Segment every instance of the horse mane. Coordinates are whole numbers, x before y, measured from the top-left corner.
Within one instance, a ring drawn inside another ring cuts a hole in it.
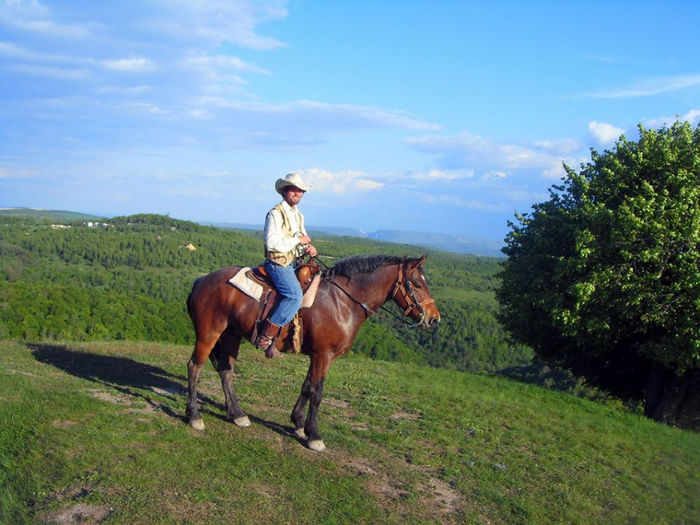
[[[370,273],[387,264],[400,264],[406,261],[408,258],[385,255],[370,255],[368,256],[352,256],[344,258],[336,262],[333,267],[325,270],[324,275],[326,279],[336,276],[343,276],[350,278],[354,275],[362,273]]]

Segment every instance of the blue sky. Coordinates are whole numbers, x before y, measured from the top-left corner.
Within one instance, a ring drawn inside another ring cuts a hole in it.
[[[430,0],[294,0],[142,0],[121,2],[0,0],[0,207],[30,207],[71,210],[107,216],[157,212],[186,220],[262,224],[267,210],[279,200],[273,189],[275,179],[295,170],[314,186],[301,203],[308,225],[411,230],[503,239],[516,212],[528,212],[563,175],[562,161],[575,168],[590,159],[590,148],[609,149],[621,134],[636,140],[638,124],[657,128],[678,118],[700,122],[699,1],[538,2]]]

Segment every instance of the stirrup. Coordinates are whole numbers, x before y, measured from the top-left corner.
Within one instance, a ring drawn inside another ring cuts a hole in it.
[[[273,343],[274,339],[261,334],[256,340],[254,345],[264,351],[267,358],[273,358],[275,351]]]
[[[268,320],[266,320],[264,325],[256,338],[255,345],[265,351],[266,358],[273,358],[275,351],[274,344],[273,344],[280,331],[281,327],[276,325]]]

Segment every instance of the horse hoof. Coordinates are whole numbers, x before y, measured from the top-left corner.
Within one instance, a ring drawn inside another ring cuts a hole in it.
[[[233,420],[234,424],[239,427],[248,427],[252,424],[251,423],[249,419],[248,416],[243,416]]]
[[[205,430],[205,426],[202,419],[198,419],[190,420],[190,426],[196,430],[201,431]]]
[[[306,439],[307,437],[304,428],[299,428],[294,431],[295,436],[301,439]]]
[[[324,451],[326,447],[325,446],[324,442],[321,440],[312,440],[307,443],[308,448],[314,451],[319,452]]]

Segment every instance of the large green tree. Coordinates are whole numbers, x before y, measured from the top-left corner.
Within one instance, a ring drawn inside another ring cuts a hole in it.
[[[668,423],[698,427],[700,371],[700,129],[678,121],[669,128],[655,130],[640,128],[638,142],[621,137],[612,150],[592,151],[591,160],[578,172],[568,167],[562,184],[551,187],[549,201],[533,205],[532,212],[518,217],[506,239],[503,279],[498,295],[501,306],[500,320],[515,339],[531,346],[537,354],[587,378],[589,382],[625,398],[644,400],[646,415]]]

